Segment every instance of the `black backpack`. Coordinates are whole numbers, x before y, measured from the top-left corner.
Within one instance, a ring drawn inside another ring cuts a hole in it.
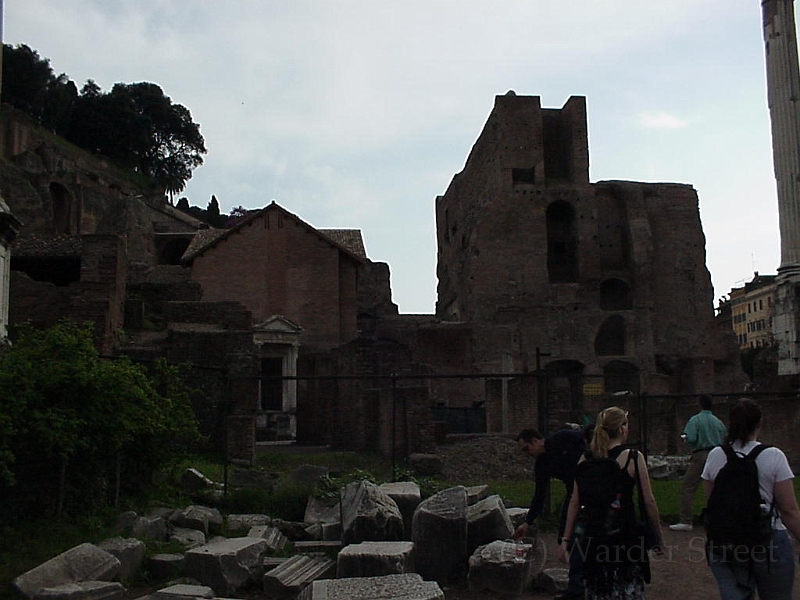
[[[582,529],[576,537],[598,537],[612,539],[622,539],[630,533],[634,512],[631,495],[624,493],[626,472],[628,463],[636,458],[636,450],[631,449],[625,466],[623,467],[613,458],[595,458],[589,450],[584,454],[585,460],[577,464],[575,480],[578,489],[580,508],[578,519],[578,530]]]
[[[712,549],[721,549],[726,546],[751,550],[768,544],[772,535],[773,509],[767,506],[760,494],[757,465],[755,460],[759,454],[769,446],[760,444],[744,455],[734,451],[729,443],[722,446],[728,461],[718,472],[705,512],[705,522],[707,542]]]

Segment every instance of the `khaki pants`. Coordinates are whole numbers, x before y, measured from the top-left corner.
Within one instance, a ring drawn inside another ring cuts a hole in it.
[[[693,508],[695,493],[701,482],[701,475],[709,450],[702,450],[693,453],[685,475],[682,481],[681,494],[680,522],[691,524],[693,521]]]

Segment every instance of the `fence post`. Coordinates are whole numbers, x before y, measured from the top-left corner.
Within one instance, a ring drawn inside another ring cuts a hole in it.
[[[395,394],[397,382],[397,376],[393,373],[391,376],[391,383],[389,391],[392,410],[392,441],[391,448],[392,480],[394,481],[397,472],[396,465],[396,447],[397,443],[396,438],[396,423],[397,419],[396,412],[396,394]]]

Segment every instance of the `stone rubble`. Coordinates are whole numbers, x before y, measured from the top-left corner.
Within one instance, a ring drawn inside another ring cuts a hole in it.
[[[415,546],[415,560],[418,572],[424,579],[436,581],[441,584],[460,579],[466,574],[467,552],[467,491],[463,486],[457,486],[437,493],[421,502],[414,514],[412,525],[412,540]]]
[[[342,524],[342,541],[344,545],[366,541],[399,540],[403,539],[404,529],[403,518],[396,503],[374,483],[366,481],[348,483],[344,489],[341,500]]]
[[[210,587],[219,595],[229,595],[243,587],[259,580],[263,574],[263,563],[262,556],[267,546],[265,540],[252,537],[245,537],[214,541],[204,546],[188,550],[185,554],[185,574]]]
[[[84,582],[63,584],[58,586],[43,588],[37,594],[37,599],[58,600],[115,600],[124,596],[126,590],[120,582],[98,581],[86,581]]]
[[[315,581],[304,589],[297,600],[444,600],[444,593],[436,582],[424,581],[417,573],[374,577],[352,578],[321,580]]]
[[[470,590],[479,591],[489,591],[502,594],[519,595],[531,586],[535,573],[531,556],[534,550],[530,544],[518,544],[511,541],[497,540],[476,549],[469,559],[469,573],[468,578]]]
[[[65,584],[74,583],[82,583],[88,581],[112,581],[119,575],[120,567],[120,561],[113,555],[92,544],[84,543],[69,550],[47,561],[14,579],[11,584],[20,592],[30,598],[36,597],[42,588],[51,588]]]
[[[294,597],[312,582],[318,579],[325,579],[335,577],[336,571],[336,563],[332,560],[323,556],[312,556],[299,554],[292,557],[263,575],[263,590],[267,597]]]
[[[361,598],[422,600],[444,598],[440,584],[469,580],[471,588],[516,593],[532,583],[537,568],[529,562],[522,569],[507,546],[517,521],[525,518],[525,509],[507,509],[499,496],[489,496],[487,486],[451,487],[422,501],[417,483],[401,482],[378,486],[365,480],[346,485],[335,500],[309,499],[304,523],[285,522],[260,513],[222,516],[217,509],[195,504],[181,509],[159,507],[142,516],[130,511],[119,516],[117,528],[123,535],[95,544],[81,544],[15,578],[13,586],[31,600],[113,600],[128,596],[123,584],[134,580],[143,568],[153,582],[182,581],[146,596],[148,600],[235,598],[241,591],[251,597],[256,589],[270,598],[302,597],[306,599]],[[180,543],[184,551],[145,556],[144,539]],[[306,468],[302,476],[317,477],[321,472]],[[333,531],[342,534],[329,540]],[[239,537],[221,537],[222,532]],[[190,473],[196,479],[203,474]]]
[[[141,540],[134,538],[125,538],[117,537],[105,540],[97,544],[98,547],[117,558],[120,563],[119,574],[119,579],[123,581],[128,581],[132,579],[139,570],[143,562],[146,551],[146,545]]]
[[[414,573],[414,558],[413,554],[414,546],[412,542],[400,541],[386,541],[384,542],[364,542],[346,546],[337,555],[337,577],[341,578],[364,577],[371,577],[396,574]]]

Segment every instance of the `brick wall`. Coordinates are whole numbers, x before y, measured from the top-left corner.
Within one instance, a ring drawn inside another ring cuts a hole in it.
[[[255,321],[259,322],[273,315],[283,315],[302,327],[301,345],[310,349],[335,347],[356,337],[357,302],[355,281],[358,263],[315,233],[312,229],[278,207],[263,212],[256,218],[246,223],[195,259],[192,264],[192,279],[202,284],[204,301],[236,301],[251,312]]]
[[[649,449],[651,453],[683,454],[689,452],[689,447],[681,442],[679,438],[688,419],[699,410],[695,397],[646,397],[648,420]],[[796,472],[800,467],[800,440],[797,435],[797,425],[800,421],[800,403],[795,396],[764,395],[755,397],[762,410],[762,427],[760,441],[782,448]],[[730,398],[715,398],[713,409],[715,415],[727,424],[730,409],[739,399],[731,396]],[[634,423],[634,427],[637,431],[640,424]]]
[[[16,324],[29,321],[38,327],[51,327],[62,319],[69,319],[79,323],[90,322],[94,325],[96,343],[101,352],[110,353],[114,346],[116,334],[121,327],[124,319],[124,286],[126,277],[124,239],[119,236],[86,235],[82,237],[83,249],[81,257],[80,281],[74,282],[67,286],[58,286],[45,282],[38,282],[17,271],[11,272],[9,323]]]
[[[495,105],[461,172],[455,175],[445,194],[436,199],[439,285],[436,313],[441,320],[466,323],[471,327],[472,369],[495,373],[510,362],[515,372],[531,369],[537,347],[547,356],[541,367],[560,361],[580,363],[586,381],[595,381],[623,362],[636,376],[640,387],[650,392],[699,393],[728,389],[744,382],[731,334],[722,332],[714,322],[711,280],[705,264],[705,245],[695,189],[686,184],[652,184],[618,181],[589,183],[585,99],[572,97],[561,109],[541,109],[539,97],[519,97],[509,93],[495,98]],[[606,339],[610,319],[622,324],[619,342],[609,347],[597,342]],[[629,290],[628,302],[609,302],[609,283]],[[582,403],[578,393],[563,402],[567,407]]]
[[[345,449],[391,452],[394,438],[394,448],[400,453],[425,451],[431,448],[435,438],[434,423],[430,409],[431,399],[427,379],[397,379],[393,388],[391,374],[417,374],[428,371],[412,361],[408,347],[389,340],[375,340],[359,339],[329,353],[303,353],[298,360],[298,375],[318,378],[298,381],[297,442],[329,443]]]

